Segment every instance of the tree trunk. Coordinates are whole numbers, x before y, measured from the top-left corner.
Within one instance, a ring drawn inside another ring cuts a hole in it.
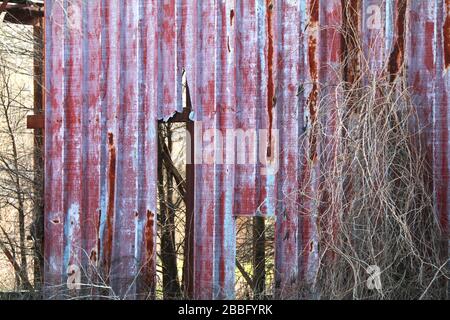
[[[160,205],[161,243],[161,257],[163,273],[163,295],[164,299],[176,299],[181,297],[181,289],[178,280],[177,259],[175,243],[175,230],[174,226],[175,222],[175,211],[173,207],[173,174],[165,169],[166,187],[164,187],[164,174],[161,166],[161,171],[159,172],[160,194],[164,197],[160,197]],[[167,125],[167,130],[168,150],[171,151],[172,143],[170,128],[170,125]],[[160,137],[160,145],[164,143],[164,138]],[[159,154],[162,154],[163,148],[159,147]]]
[[[9,171],[10,178],[14,181],[11,181],[14,186],[15,200],[17,204],[18,221],[19,225],[19,238],[20,274],[21,284],[20,289],[30,290],[33,289],[29,286],[28,273],[28,268],[26,252],[26,241],[25,218],[23,193],[20,180],[20,172],[18,154],[15,133],[11,124],[9,114],[9,105],[4,105],[3,107],[5,119],[12,150],[12,159],[13,167]]]
[[[254,299],[264,299],[265,287],[266,276],[265,269],[265,218],[256,216],[253,221],[253,239],[254,255],[253,259],[254,277],[253,284],[254,282]]]

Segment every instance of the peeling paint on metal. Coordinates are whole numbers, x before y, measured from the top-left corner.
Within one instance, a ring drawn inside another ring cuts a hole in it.
[[[315,124],[325,120],[330,139],[337,139],[334,116],[336,101],[330,100],[330,113],[323,119],[318,118],[317,106],[331,86],[357,77],[357,69],[340,74],[338,70],[347,48],[338,29],[349,22],[357,26],[369,65],[396,78],[400,72],[405,72],[422,123],[428,125],[423,137],[430,155],[438,217],[448,238],[449,200],[449,129],[450,1],[365,0],[361,2],[351,1],[355,12],[347,16],[341,0],[270,0],[189,2],[178,0],[147,0],[46,1],[46,97],[45,272],[46,294],[49,298],[65,295],[54,288],[66,283],[69,264],[86,271],[93,265],[101,271],[102,278],[121,298],[154,297],[156,270],[156,241],[157,121],[169,119],[182,109],[182,76],[186,75],[192,106],[189,117],[201,127],[201,132],[225,132],[229,129],[254,130],[264,137],[264,142],[247,145],[246,151],[232,160],[245,158],[246,163],[220,163],[223,145],[236,147],[236,140],[213,138],[202,143],[212,147],[215,163],[195,163],[195,202],[194,297],[200,299],[228,299],[234,297],[235,249],[235,215],[276,215],[276,297],[290,296],[302,284],[313,287],[318,265],[318,240],[317,219],[320,209],[314,200],[320,195],[326,204],[326,196],[319,187],[320,165],[332,166],[337,150],[331,150],[325,159],[321,159]],[[368,7],[380,4],[380,29],[367,29]],[[252,155],[258,155],[267,162],[278,160],[278,172],[264,170],[267,163],[247,163]],[[94,274],[92,269],[81,279],[86,280]]]

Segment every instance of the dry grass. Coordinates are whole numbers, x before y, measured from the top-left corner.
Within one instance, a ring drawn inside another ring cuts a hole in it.
[[[317,133],[321,152],[320,163],[319,192],[317,196],[320,264],[317,276],[317,294],[323,299],[405,299],[442,298],[446,292],[446,258],[442,258],[440,245],[442,236],[434,211],[431,174],[429,163],[430,155],[423,144],[427,129],[422,126],[416,114],[416,106],[412,105],[408,92],[401,80],[391,83],[389,79],[372,74],[367,69],[363,78],[353,84],[343,84],[331,90],[322,100],[318,107],[319,119],[312,130]],[[370,290],[367,285],[371,266],[377,266],[380,270],[381,288]]]

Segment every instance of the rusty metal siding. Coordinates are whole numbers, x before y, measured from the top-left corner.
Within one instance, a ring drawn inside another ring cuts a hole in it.
[[[223,164],[215,164],[217,179],[215,183],[217,205],[216,203],[217,220],[215,224],[215,250],[218,254],[214,268],[215,286],[214,298],[221,299],[229,299],[234,297],[235,269],[235,220],[233,215],[235,199],[235,189],[234,191],[236,167],[224,160]],[[235,1],[218,1],[216,10],[216,61],[221,61],[215,66],[216,74],[216,127],[222,131],[235,128],[236,124],[235,119],[236,94],[235,87],[237,66],[235,62],[235,55],[229,53],[236,52],[236,33],[235,16],[230,12],[236,13]],[[221,145],[226,147],[228,142],[225,138]],[[219,144],[218,149],[220,155],[222,151]]]
[[[216,207],[216,197],[219,192],[215,184],[216,179],[214,164],[209,162],[195,165],[195,201],[194,212],[195,228],[194,275],[195,282],[194,295],[196,299],[211,299],[215,296],[218,280],[214,270],[220,256],[215,249],[215,224],[217,220]],[[194,58],[198,60],[194,73],[196,82],[190,86],[195,92],[196,102],[193,106],[203,132],[209,132],[209,143],[214,146],[213,133],[216,128],[215,119],[216,104],[215,67],[215,26],[216,2],[212,0],[199,2],[197,16],[197,24],[195,36],[196,53]],[[214,160],[215,154],[215,148],[210,148],[207,156]]]
[[[63,147],[63,104],[64,100],[63,89],[63,54],[64,54],[62,37],[63,27],[55,23],[63,19],[63,8],[52,2],[48,2],[46,8],[48,18],[48,12],[52,12],[52,19],[46,19],[46,56],[51,56],[46,62],[46,85],[47,89],[46,104],[45,159],[45,174],[46,178],[45,193],[45,239],[44,243],[45,259],[44,280],[47,286],[58,285],[64,282],[62,277],[65,272],[62,261],[64,225],[62,197],[63,197],[62,153]]]
[[[356,26],[362,40],[364,60],[379,73],[405,70],[414,101],[419,107],[419,120],[428,128],[423,136],[433,170],[433,182],[439,219],[448,233],[449,129],[450,0],[421,1],[391,0],[247,0],[215,0],[193,1],[171,0],[108,0],[96,1],[74,0],[46,1],[46,93],[45,278],[48,297],[56,294],[74,272],[82,271],[84,281],[109,284],[117,296],[131,298],[153,294],[155,285],[157,120],[167,120],[182,109],[182,72],[186,74],[197,130],[195,178],[194,298],[234,298],[235,250],[235,216],[276,215],[276,293],[280,296],[288,295],[301,284],[313,285],[318,266],[317,216],[321,210],[315,200],[320,193],[325,204],[327,195],[319,184],[321,165],[332,167],[337,150],[320,150],[313,125],[317,121],[325,121],[330,139],[338,139],[335,128],[336,96],[329,101],[330,111],[324,120],[316,118],[318,101],[343,80],[350,81],[357,76],[356,59],[343,74],[339,72],[342,57],[352,45],[342,40],[341,26],[351,22]],[[255,132],[266,138],[245,149],[245,163],[237,162],[242,155],[222,152],[237,142],[225,135],[227,129]],[[375,4],[381,9],[381,29],[368,27]],[[278,162],[278,172],[266,171],[267,163]],[[354,14],[344,15],[344,4],[354,7]],[[214,160],[205,163],[204,155]]]
[[[450,75],[449,71],[450,67],[450,0],[436,0],[436,7],[435,21],[436,25],[436,43],[435,52],[436,74],[436,93],[433,108],[433,174],[435,202],[437,206],[437,212],[444,234],[444,239],[448,250],[450,250],[449,233],[450,206],[449,208],[450,194],[449,180],[450,178],[450,165],[449,161],[450,151],[450,139],[449,135],[450,125]]]
[[[283,19],[278,18],[275,31],[278,35],[276,44],[278,58],[277,69],[276,105],[272,106],[278,113],[277,126],[280,130],[280,163],[278,179],[278,199],[288,199],[278,205],[277,210],[278,218],[276,224],[276,249],[275,258],[276,286],[277,294],[281,296],[288,296],[293,294],[289,290],[297,280],[298,266],[298,243],[297,239],[298,227],[298,161],[299,119],[301,115],[299,111],[300,107],[297,93],[300,82],[300,53],[299,49],[301,37],[299,33],[302,28],[301,23],[299,2],[277,2],[272,10],[278,13],[283,12]]]
[[[406,58],[408,66],[408,85],[411,89],[413,102],[417,107],[418,118],[420,127],[424,129],[422,134],[418,137],[421,141],[425,149],[426,162],[432,165],[433,161],[433,107],[436,88],[436,81],[437,65],[435,60],[436,52],[434,45],[436,37],[435,32],[436,23],[435,22],[436,4],[419,1],[414,1],[410,3],[409,20],[409,30],[414,30],[414,36],[407,37],[406,46]],[[430,182],[430,188],[432,187]]]
[[[155,55],[154,37],[157,12],[152,3],[141,1],[126,4],[122,1],[47,1],[46,8],[47,89],[46,106],[46,165],[45,280],[49,297],[55,292],[62,293],[68,278],[80,272],[83,283],[110,284],[115,294],[122,297],[134,297],[139,293],[151,293],[154,279],[155,248],[156,178],[156,136],[157,104],[164,106],[167,113],[173,112],[173,99],[156,96],[157,83],[165,84],[165,78],[157,82],[157,61],[150,58]],[[135,278],[141,268],[143,277],[137,287]],[[161,54],[170,49],[161,45],[159,49]],[[143,16],[151,23],[144,23]]]
[[[301,77],[302,85],[299,89],[302,114],[300,120],[300,126],[303,134],[300,143],[299,155],[300,169],[299,187],[303,191],[300,196],[299,203],[300,207],[299,214],[299,274],[300,281],[304,281],[313,286],[315,276],[318,266],[318,255],[317,246],[318,242],[317,227],[317,204],[314,200],[318,189],[319,166],[317,154],[318,154],[318,148],[315,138],[315,130],[312,125],[316,120],[318,97],[319,76],[318,72],[319,50],[319,2],[313,0],[305,1],[300,12],[301,16],[302,28],[305,32],[302,39],[300,50],[303,56],[301,64]],[[279,246],[283,246],[280,242]]]

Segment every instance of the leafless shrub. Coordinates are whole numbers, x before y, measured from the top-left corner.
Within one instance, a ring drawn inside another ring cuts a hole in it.
[[[416,114],[417,106],[412,105],[408,90],[400,77],[393,83],[390,78],[373,74],[368,68],[362,78],[352,83],[343,83],[327,91],[318,107],[318,121],[313,124],[321,148],[319,190],[317,197],[320,265],[317,277],[317,290],[321,298],[342,299],[401,299],[440,298],[445,294],[446,262],[442,257],[440,245],[442,236],[435,214],[432,192],[431,172],[428,151],[422,142],[428,128],[423,127]],[[379,279],[381,283],[372,286]]]

